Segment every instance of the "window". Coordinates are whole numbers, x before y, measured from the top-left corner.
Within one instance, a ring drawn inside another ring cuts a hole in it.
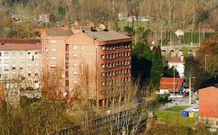
[[[35,54],[38,54],[38,52],[35,52]]]
[[[65,77],[69,77],[69,72],[67,70],[65,73]]]
[[[20,63],[25,63],[25,61],[22,57],[20,60]]]
[[[77,46],[73,46],[73,49],[76,50],[77,48]]]
[[[76,63],[74,63],[73,66],[76,67],[79,65]]]
[[[31,54],[31,52],[28,52],[28,54]]]
[[[50,65],[50,68],[56,68],[56,65],[52,64],[54,65]]]
[[[30,65],[29,64],[27,68],[29,69],[32,69],[32,66]]]
[[[40,67],[36,65],[34,66],[35,70],[38,70],[39,68]]]
[[[31,73],[28,73],[28,76],[31,77]]]
[[[75,80],[72,82],[75,84],[79,83]]]
[[[69,80],[65,80],[65,85],[68,86],[69,86]]]
[[[9,56],[9,52],[4,52],[4,56]]]
[[[39,57],[35,57],[35,61],[38,61],[39,59]]]
[[[69,51],[69,44],[66,44],[65,49],[65,51]]]
[[[73,74],[74,75],[78,75],[78,72],[74,71]]]
[[[2,52],[0,52],[0,56],[2,56]]]
[[[14,66],[12,66],[12,70],[15,70],[17,68]]]
[[[7,66],[8,67],[4,67],[4,71],[9,71],[9,67]]]
[[[104,59],[105,59],[105,55],[101,55],[101,58]]]
[[[9,59],[4,59],[4,63],[9,63]]]
[[[56,57],[53,56],[49,58],[52,60],[56,60]]]
[[[51,48],[50,51],[52,52],[56,52],[56,49],[55,48]]]
[[[12,56],[16,56],[16,52],[12,52]]]
[[[51,40],[50,43],[56,43],[56,40]]]
[[[39,83],[39,81],[37,80],[35,80],[34,83]]]
[[[78,55],[74,54],[73,57],[78,57]]]
[[[103,87],[105,85],[105,81],[103,81],[102,83]]]

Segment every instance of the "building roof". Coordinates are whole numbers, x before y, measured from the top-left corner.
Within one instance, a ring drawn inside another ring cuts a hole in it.
[[[2,44],[3,43],[10,43],[23,44],[40,44],[41,42],[41,40],[37,39],[0,39],[0,43]]]
[[[1,39],[0,42],[0,51],[5,51],[20,50],[41,50],[41,41],[39,40],[25,40],[9,39]]]
[[[216,90],[218,93],[218,88],[214,86],[209,86],[211,87],[207,87],[205,88],[199,89],[199,91],[203,91],[212,90]]]
[[[71,30],[59,29],[46,29],[45,32],[48,36],[68,36],[73,35],[73,32]]]
[[[218,98],[218,88],[217,88],[213,86],[209,86],[211,87],[207,87],[199,90],[198,96],[199,98],[199,116],[201,117],[218,118],[218,106],[217,108],[218,104],[217,100]]]
[[[182,56],[178,57],[172,57],[167,61],[170,62],[179,63],[183,63],[184,61],[184,57]]]
[[[127,36],[117,32],[113,31],[93,31],[89,30],[85,32],[85,34],[94,40],[95,38],[97,42],[98,41],[107,41],[118,40],[127,39],[131,39],[131,37]]]
[[[160,80],[160,84],[159,88],[162,89],[166,89],[172,92],[174,91],[174,87],[176,91],[180,90],[180,88],[181,88],[184,81],[184,78],[161,78]]]

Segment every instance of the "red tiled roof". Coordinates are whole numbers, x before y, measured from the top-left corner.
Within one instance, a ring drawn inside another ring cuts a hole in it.
[[[211,86],[210,87],[204,88],[199,90],[199,116],[201,117],[218,118],[218,106],[217,108],[218,104],[217,100],[218,98],[218,88]]]
[[[168,89],[169,91],[173,91],[175,86],[175,90],[178,91],[181,87],[184,81],[184,78],[161,78],[160,83],[160,84],[159,88],[162,89]]]
[[[37,39],[0,39],[0,43],[10,43],[23,44],[40,44],[41,42],[41,40]]]
[[[3,44],[5,45],[0,45],[0,51],[5,51],[20,50],[41,50],[41,44]]]
[[[18,50],[41,50],[41,40],[29,39],[0,39],[0,51],[5,50],[3,51]]]
[[[173,57],[169,59],[168,62],[174,62],[183,63],[185,61],[181,59],[185,59],[181,57]]]

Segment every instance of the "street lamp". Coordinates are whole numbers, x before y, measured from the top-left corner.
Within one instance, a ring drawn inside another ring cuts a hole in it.
[[[189,103],[191,106],[191,88],[192,86],[191,85],[192,81],[193,80],[191,79],[196,77],[192,77],[190,74],[189,79]]]
[[[95,34],[93,38],[94,44],[94,45],[96,48],[96,56],[95,60],[96,58],[95,65],[96,63],[95,67],[96,69],[95,80],[96,82],[95,83],[96,87],[95,85],[96,92],[95,90],[96,94],[95,92],[96,96],[96,109],[98,109],[98,87],[97,89],[98,85],[98,82],[97,84],[98,80],[98,76],[97,71],[98,65],[97,67],[98,54],[97,56],[98,52],[98,45],[96,45],[97,36],[96,38]]]

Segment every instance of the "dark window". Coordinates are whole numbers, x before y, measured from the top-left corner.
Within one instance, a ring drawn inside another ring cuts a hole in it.
[[[102,107],[103,105],[103,100],[99,100],[99,106]]]
[[[69,51],[69,44],[66,44],[65,49],[65,51]]]
[[[67,77],[69,77],[69,72],[67,70],[65,73],[66,78]]]
[[[69,80],[65,80],[65,85],[68,86],[69,86]]]

